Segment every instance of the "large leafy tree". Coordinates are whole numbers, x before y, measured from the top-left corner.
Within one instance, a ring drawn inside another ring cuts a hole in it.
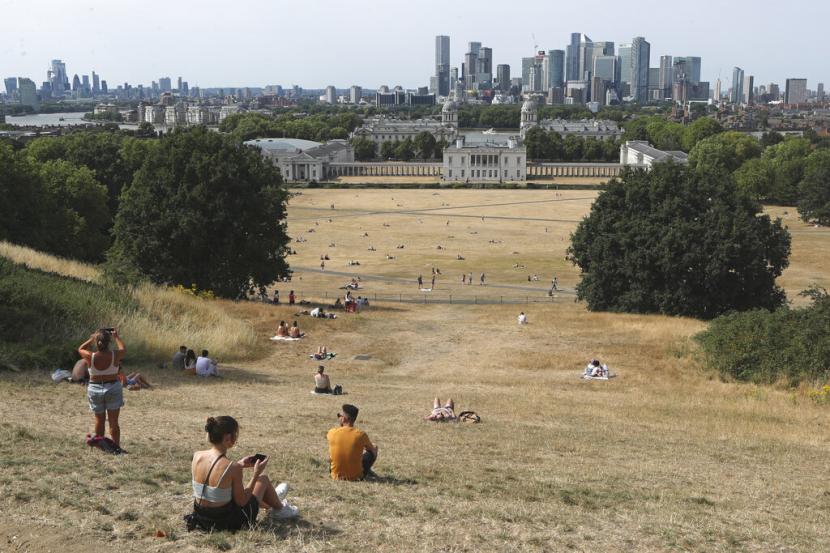
[[[689,156],[691,166],[698,172],[720,171],[724,170],[732,172],[739,168],[746,160],[760,156],[762,151],[759,141],[752,137],[738,132],[723,132],[700,141],[691,150]]]
[[[147,158],[124,193],[114,227],[115,241],[108,260],[108,272],[116,278],[129,278],[141,275],[155,282],[198,287],[228,297],[235,297],[250,286],[266,285],[288,272],[284,257],[288,239],[284,222],[287,193],[277,170],[263,159],[256,150],[240,145],[231,138],[199,127],[189,130],[177,130],[160,140],[158,146],[149,150]]]
[[[780,223],[760,214],[760,206],[736,189],[728,173],[712,171],[700,173],[679,164],[655,164],[651,171],[627,170],[619,180],[614,179],[598,197],[589,214],[576,228],[568,254],[572,262],[580,267],[583,276],[577,287],[578,298],[586,300],[591,310],[598,310],[685,315],[708,319],[729,311],[760,307],[770,309],[781,305],[786,296],[774,281],[788,264],[790,236]]]
[[[682,140],[682,147],[684,151],[689,152],[699,141],[723,132],[723,128],[719,122],[714,119],[707,117],[701,117],[684,129]]]
[[[21,152],[15,152],[9,144],[0,142],[0,215],[0,240],[5,240],[44,250],[48,242],[51,231],[48,223],[52,202],[44,186],[36,163]]]
[[[350,141],[354,150],[355,158],[359,161],[368,161],[375,158],[376,150],[376,146],[374,142],[366,138],[354,138]]]
[[[415,136],[414,142],[414,146],[417,152],[418,157],[424,160],[430,159],[435,154],[436,139],[430,132],[424,131]]]
[[[824,225],[830,225],[830,150],[816,150],[807,158],[804,178],[799,186],[800,199],[798,205],[798,211],[803,220]]]

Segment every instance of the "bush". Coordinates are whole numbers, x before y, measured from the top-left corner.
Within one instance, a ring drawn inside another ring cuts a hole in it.
[[[714,320],[706,331],[695,336],[702,348],[709,366],[718,371],[723,378],[765,384],[770,384],[782,380],[792,387],[802,381],[815,382],[826,382],[830,376],[830,335],[827,331],[830,326],[830,299],[826,292],[814,290],[809,292],[814,301],[809,307],[798,309],[783,307],[774,311],[756,310],[725,315]]]

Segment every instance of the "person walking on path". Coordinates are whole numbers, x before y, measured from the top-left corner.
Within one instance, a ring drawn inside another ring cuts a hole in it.
[[[419,274],[417,280],[418,284],[418,288],[421,289],[423,288],[423,278],[421,274]]]
[[[485,285],[485,274],[483,273],[481,273],[480,278],[480,285]]]

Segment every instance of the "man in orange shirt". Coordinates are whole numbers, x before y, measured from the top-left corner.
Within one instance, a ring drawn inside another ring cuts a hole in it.
[[[340,426],[332,429],[326,434],[329,446],[331,474],[332,479],[341,480],[361,480],[368,476],[375,476],[371,469],[377,457],[378,449],[369,439],[366,433],[354,427],[354,423],[358,415],[359,410],[356,406],[349,404],[343,404],[338,415]]]

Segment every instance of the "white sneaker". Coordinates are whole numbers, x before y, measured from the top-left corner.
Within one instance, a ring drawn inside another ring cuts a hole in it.
[[[275,491],[281,503],[284,501],[290,488],[288,483],[283,482],[275,487]]]
[[[281,510],[272,509],[269,516],[273,519],[286,519],[295,518],[299,516],[299,511],[298,507],[291,505],[285,502]]]

